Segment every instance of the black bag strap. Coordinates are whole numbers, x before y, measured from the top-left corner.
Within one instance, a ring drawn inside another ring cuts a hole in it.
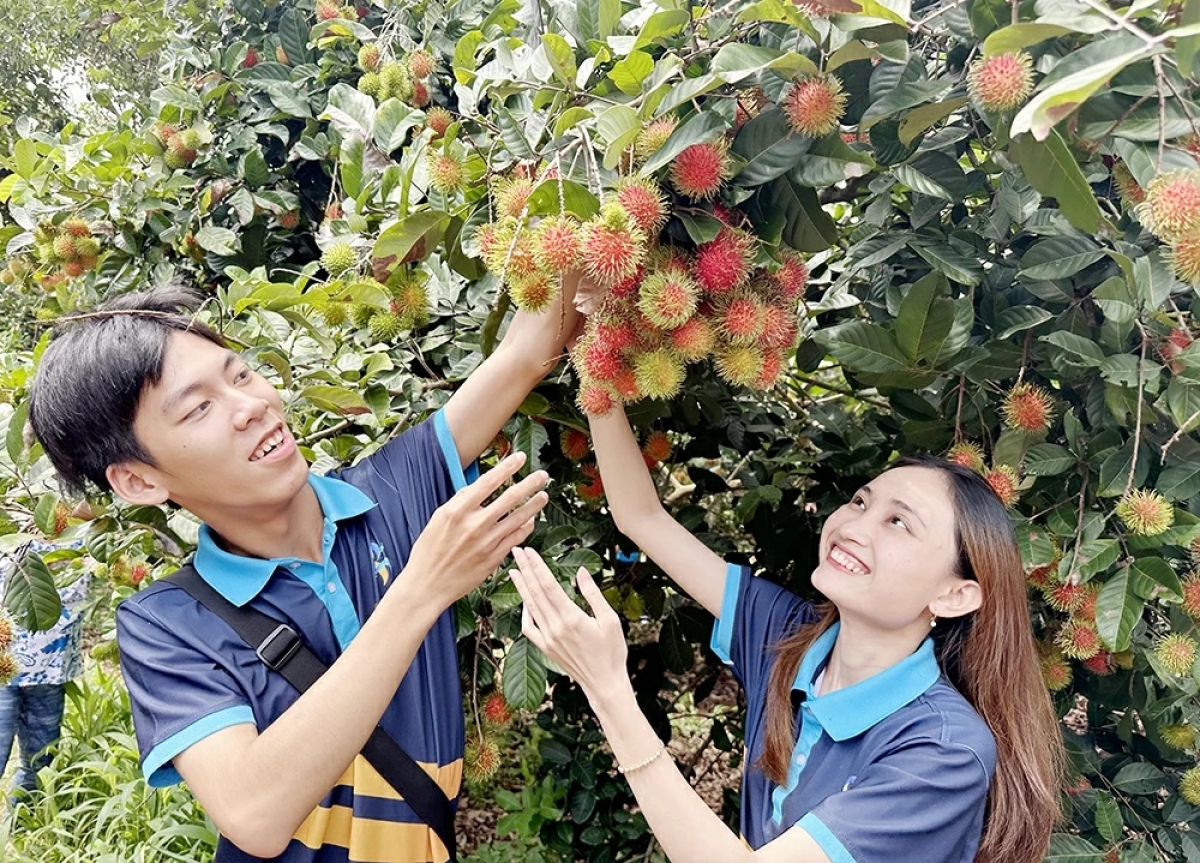
[[[249,606],[238,607],[217,592],[201,577],[192,564],[188,563],[165,579],[186,592],[229,625],[256,653],[263,663],[280,674],[300,692],[304,692],[327,670],[327,666],[317,657],[293,628]],[[448,850],[452,863],[457,860],[454,829],[455,809],[440,787],[382,727],[377,725],[362,749],[362,754],[414,811],[437,835]]]

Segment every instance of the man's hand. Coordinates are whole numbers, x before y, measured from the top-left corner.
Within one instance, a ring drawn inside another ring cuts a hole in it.
[[[512,549],[530,536],[537,516],[549,500],[543,489],[549,480],[545,471],[536,471],[499,494],[492,503],[486,503],[526,462],[525,454],[516,451],[437,509],[417,540],[402,574],[413,573],[411,577],[432,579],[427,589],[447,606],[481,584],[501,563]]]

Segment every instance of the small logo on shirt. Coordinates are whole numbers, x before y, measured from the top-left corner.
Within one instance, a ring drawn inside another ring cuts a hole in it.
[[[847,780],[842,789],[843,792],[848,791],[853,787],[857,780],[857,775],[851,775]]]
[[[381,544],[372,539],[370,546],[373,567],[376,574],[381,580],[383,584],[387,584],[390,578],[390,572],[391,564],[385,550]]]

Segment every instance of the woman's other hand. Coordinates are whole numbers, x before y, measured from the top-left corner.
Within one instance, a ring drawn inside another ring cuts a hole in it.
[[[619,616],[610,606],[586,569],[580,568],[577,574],[577,587],[591,608],[591,616],[573,603],[538,553],[527,548],[514,548],[512,553],[519,569],[510,572],[513,581],[524,601],[522,628],[523,634],[576,681],[591,699],[604,695],[617,687],[629,685],[626,667],[627,647]]]

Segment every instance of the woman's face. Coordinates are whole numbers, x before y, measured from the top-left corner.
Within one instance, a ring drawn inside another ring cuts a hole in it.
[[[897,630],[927,624],[930,603],[960,581],[953,571],[956,563],[955,520],[948,478],[936,469],[907,466],[886,471],[858,491],[826,520],[821,534],[819,562],[811,581],[837,607],[843,619],[856,619],[882,630]]]

